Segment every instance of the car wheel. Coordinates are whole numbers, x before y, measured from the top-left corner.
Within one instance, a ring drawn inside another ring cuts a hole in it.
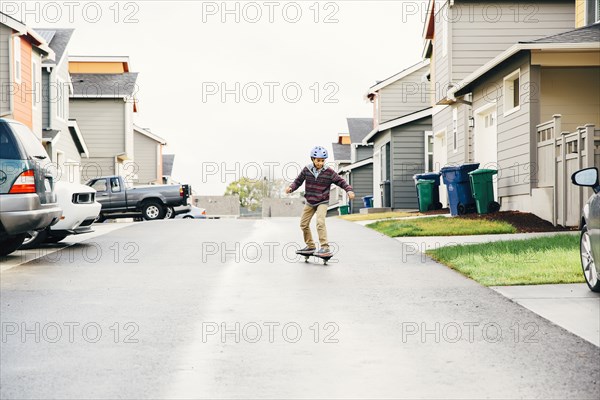
[[[151,201],[144,204],[142,209],[143,217],[144,219],[149,221],[163,219],[165,216],[165,210],[163,206],[159,202]]]
[[[580,249],[582,268],[586,282],[592,292],[600,292],[600,280],[596,268],[592,253],[592,247],[591,240],[586,224],[582,229],[580,241]]]
[[[103,215],[105,214],[100,213],[96,218],[94,221],[94,223],[103,223],[106,219],[107,218]]]
[[[26,233],[25,238],[20,248],[21,249],[30,249],[38,247],[42,243],[44,242],[48,234],[47,229],[40,231],[30,231]]]
[[[174,219],[175,217],[175,212],[173,208],[174,207],[167,206],[169,207],[166,207],[165,219]]]
[[[13,252],[19,248],[25,239],[25,234],[20,235],[11,237],[6,239],[0,240],[0,256],[4,257],[5,256]]]

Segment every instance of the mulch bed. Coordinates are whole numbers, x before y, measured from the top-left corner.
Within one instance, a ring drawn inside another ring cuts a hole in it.
[[[480,219],[496,221],[503,221],[509,223],[515,227],[519,233],[549,232],[572,231],[577,231],[578,227],[570,227],[566,228],[561,226],[554,227],[550,222],[544,220],[533,214],[515,211],[501,211],[503,212],[492,213],[483,215],[479,215],[475,213],[463,215],[457,218],[475,219],[474,220]],[[449,213],[448,209],[427,212],[421,214],[428,215],[437,215]]]

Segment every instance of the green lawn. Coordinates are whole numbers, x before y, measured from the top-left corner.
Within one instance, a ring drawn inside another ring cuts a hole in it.
[[[379,221],[366,226],[391,237],[418,236],[455,236],[512,233],[516,233],[517,229],[508,223],[499,221],[477,220],[470,219],[439,217],[430,217],[417,219],[401,220]]]
[[[576,283],[585,282],[581,269],[579,250],[579,235],[559,235],[557,236],[531,239],[448,247],[427,251],[428,256],[460,272],[470,278],[486,286],[522,285],[541,284]]]

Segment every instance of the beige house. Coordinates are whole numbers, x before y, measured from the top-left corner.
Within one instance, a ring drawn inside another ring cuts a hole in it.
[[[163,180],[163,147],[167,144],[164,139],[148,130],[134,124],[134,155],[136,171],[136,178],[133,184],[161,184]]]

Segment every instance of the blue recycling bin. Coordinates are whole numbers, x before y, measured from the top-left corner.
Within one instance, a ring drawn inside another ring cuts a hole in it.
[[[364,196],[363,198],[362,196],[364,207],[367,208],[372,208],[373,206],[373,196]]]
[[[439,195],[439,190],[441,175],[441,173],[435,172],[429,173],[417,174],[413,176],[415,182],[415,186],[419,180],[432,180],[435,182],[433,186],[432,201],[433,201],[432,205],[434,210],[443,208],[443,206],[439,200],[440,196]],[[419,201],[419,191],[417,187],[417,198]]]
[[[448,198],[450,206],[450,211],[452,216],[460,215],[476,211],[476,206],[471,189],[470,181],[468,173],[479,168],[480,163],[473,163],[469,164],[464,164],[457,166],[442,167],[441,172],[444,184],[447,186]]]

